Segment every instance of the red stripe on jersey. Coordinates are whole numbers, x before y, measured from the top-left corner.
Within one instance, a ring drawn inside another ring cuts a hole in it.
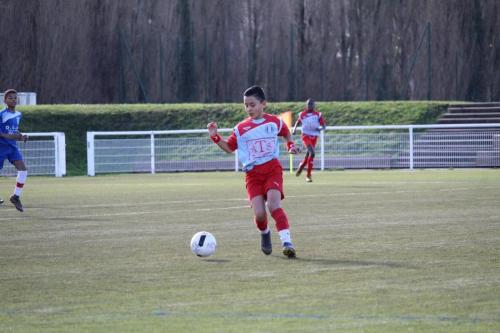
[[[281,120],[276,116],[264,113],[263,115],[264,121],[259,123],[254,123],[250,117],[241,122],[236,126],[241,137],[242,136],[245,135],[244,134],[252,129],[264,124],[272,122],[276,123],[278,129],[280,128],[280,124]]]
[[[325,126],[325,123],[324,118],[323,118],[321,113],[319,113],[319,118],[320,116],[319,121],[321,126]]]
[[[322,117],[321,113],[317,111],[314,111],[310,112],[306,110],[305,110],[300,113],[299,117],[301,120],[309,116],[317,115],[320,119]]]
[[[233,151],[234,151],[238,148],[237,139],[237,138],[234,132],[228,137],[227,141],[229,148]]]
[[[290,132],[288,126],[283,121],[283,125],[281,130],[278,134],[278,136],[286,137],[286,136],[290,134]]]
[[[302,119],[315,115],[318,116],[319,122],[321,126],[325,126],[325,122],[321,112],[315,111],[310,112],[306,109],[300,113],[299,116],[299,121],[302,122]]]

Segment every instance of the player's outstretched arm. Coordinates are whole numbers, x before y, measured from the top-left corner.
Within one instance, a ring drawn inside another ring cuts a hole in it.
[[[300,147],[296,146],[294,142],[293,141],[292,136],[289,132],[287,135],[283,136],[286,142],[287,149],[290,154],[297,154],[301,152]]]
[[[22,134],[21,132],[17,132],[16,134],[17,136],[16,140],[18,141],[22,141],[24,142],[28,141],[28,135]]]
[[[217,124],[216,122],[210,122],[207,126],[208,132],[211,140],[216,144],[224,151],[228,153],[232,153],[233,151],[229,146],[227,142],[219,135],[217,129],[218,129]]]
[[[322,115],[321,115],[319,120],[320,126],[319,125],[318,130],[322,131],[326,129],[326,123]]]
[[[300,118],[298,118],[295,123],[292,129],[292,134],[294,135],[296,132],[296,128],[297,128],[300,121]]]
[[[0,137],[6,138],[7,139],[26,142],[28,140],[28,136],[23,134],[19,132],[18,132],[14,134],[2,133],[0,133]]]

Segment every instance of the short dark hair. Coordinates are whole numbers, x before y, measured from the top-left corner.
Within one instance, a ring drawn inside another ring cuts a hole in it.
[[[17,94],[17,91],[14,89],[7,89],[4,93],[4,100],[6,99],[7,95],[13,93]]]
[[[244,95],[246,97],[254,96],[256,98],[261,102],[265,100],[266,100],[264,89],[258,86],[252,86],[245,90]]]

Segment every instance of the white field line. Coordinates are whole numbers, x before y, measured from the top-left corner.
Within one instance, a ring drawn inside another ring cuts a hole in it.
[[[217,208],[195,208],[175,210],[157,210],[151,211],[151,210],[139,212],[135,212],[113,213],[95,214],[89,215],[72,215],[66,218],[86,218],[98,217],[117,216],[129,216],[160,213],[176,213],[191,212],[195,211],[199,212],[204,211],[211,211],[230,210],[246,208],[248,209],[250,207],[247,205],[244,206],[221,207]],[[61,218],[65,218],[67,217],[63,217]]]
[[[248,204],[246,205],[223,207],[197,208],[192,207],[188,209],[172,210],[153,210],[130,212],[104,213],[94,214],[73,215],[63,216],[57,216],[58,219],[91,218],[95,218],[111,216],[130,216],[159,213],[174,213],[191,212],[214,211],[250,208]],[[196,200],[161,201],[142,203],[136,205],[128,203],[110,204],[84,205],[78,205],[64,206],[68,209],[77,208],[121,207],[142,206],[155,206],[169,204],[188,204],[216,202],[243,201],[249,202],[247,198],[235,198],[231,199]],[[356,196],[360,195],[367,196],[386,194],[418,193],[424,191],[404,190],[399,191],[393,191],[355,192],[324,194],[312,194],[290,195],[285,198],[310,198],[344,196]],[[21,220],[25,220],[31,218],[31,216],[20,216],[18,217],[0,217],[0,221]],[[452,192],[472,189],[468,187],[458,187],[460,188],[437,189],[438,192]],[[497,187],[485,187],[481,189],[497,189]],[[44,208],[35,208],[30,210],[47,210]]]
[[[74,208],[78,209],[83,208],[116,207],[154,206],[172,204],[172,205],[183,204],[210,203],[222,202],[243,201],[249,202],[247,198],[228,198],[224,199],[207,199],[185,200],[155,201],[136,203],[132,203],[128,202],[111,204],[99,204],[77,205],[66,205],[65,208],[70,209]],[[418,193],[423,191],[407,190],[401,190],[399,191],[381,191],[369,192],[365,191],[361,192],[347,192],[343,193],[319,194],[284,195],[287,197],[285,198],[296,198],[319,197],[351,196],[362,195],[374,195],[400,193]],[[468,187],[457,188],[441,189],[435,189],[439,192],[449,192],[465,190],[472,190]],[[482,190],[489,189],[498,189],[498,187],[483,187]]]
[[[246,208],[249,209],[249,204],[244,206],[221,207],[217,208],[195,208],[176,210],[169,210],[171,209],[163,210],[152,210],[131,212],[111,213],[89,214],[79,215],[57,216],[57,219],[61,219],[90,218],[95,218],[113,216],[130,216],[150,214],[161,213],[180,213],[184,212],[205,211],[211,211],[230,210]],[[31,216],[23,216],[21,217],[0,217],[0,221],[21,220],[25,220],[31,218]],[[50,216],[44,217],[50,219]]]

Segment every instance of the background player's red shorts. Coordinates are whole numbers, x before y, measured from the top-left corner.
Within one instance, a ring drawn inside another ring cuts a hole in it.
[[[314,148],[315,148],[317,141],[318,136],[312,136],[304,134],[302,134],[301,138],[303,143],[307,148],[307,146],[311,146]]]
[[[246,173],[245,179],[247,192],[249,200],[256,196],[261,195],[267,200],[267,192],[271,189],[277,189],[281,194],[281,199],[284,199],[283,184],[283,173],[281,164],[276,158],[264,164],[256,166],[250,171]]]

